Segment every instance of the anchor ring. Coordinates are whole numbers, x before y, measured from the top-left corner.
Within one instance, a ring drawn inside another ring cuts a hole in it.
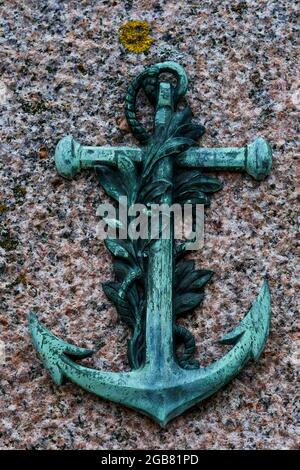
[[[174,88],[172,86],[172,92],[174,104],[175,106],[182,97],[186,94],[188,86],[188,80],[187,75],[183,67],[176,63],[167,61],[149,67],[132,80],[125,97],[125,115],[129,126],[134,136],[138,139],[141,144],[146,145],[151,135],[146,130],[137,117],[136,102],[137,96],[140,90],[143,89],[150,103],[156,105],[159,87],[158,83],[160,74],[165,73],[171,73],[175,78],[177,82]]]

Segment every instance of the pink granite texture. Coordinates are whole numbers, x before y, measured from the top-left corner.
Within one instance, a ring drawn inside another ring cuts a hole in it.
[[[299,296],[299,253],[297,249],[297,164],[299,145],[299,51],[296,47],[296,2],[292,0],[198,1],[179,0],[101,1],[9,0],[0,2],[2,25],[0,72],[1,171],[0,208],[0,287],[1,291],[0,330],[1,349],[0,381],[0,448],[6,449],[294,449],[298,444],[296,423],[297,372],[299,368]],[[274,170],[266,181],[259,183],[244,174],[223,172],[218,175],[225,184],[224,190],[215,195],[206,216],[205,248],[192,254],[201,266],[215,270],[215,277],[207,288],[204,305],[183,321],[196,336],[198,357],[203,365],[219,357],[228,349],[215,343],[227,331],[239,322],[257,294],[265,274],[269,275],[273,307],[272,330],[265,350],[258,364],[249,363],[235,380],[214,396],[175,419],[164,429],[136,412],[98,398],[69,383],[60,387],[54,385],[33,349],[28,331],[27,312],[33,310],[54,333],[75,344],[99,349],[94,357],[84,362],[94,367],[109,370],[128,370],[126,343],[129,332],[119,320],[115,310],[102,291],[101,282],[112,277],[112,258],[96,236],[96,209],[99,201],[108,200],[98,185],[94,173],[85,173],[69,183],[56,174],[53,157],[55,145],[62,136],[71,134],[84,145],[132,145],[137,143],[124,125],[123,97],[130,80],[147,65],[164,60],[176,60],[185,67],[191,80],[187,99],[197,118],[207,127],[202,146],[243,146],[259,135],[269,140],[274,152]],[[149,52],[136,55],[127,52],[118,40],[118,27],[131,19],[144,19],[150,23],[155,41]]]

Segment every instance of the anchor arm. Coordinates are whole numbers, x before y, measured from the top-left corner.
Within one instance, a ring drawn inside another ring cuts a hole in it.
[[[73,382],[90,392],[102,397],[125,405],[138,410],[150,416],[162,426],[196,403],[210,396],[229,382],[232,378],[236,376],[250,359],[258,360],[267,340],[271,316],[270,293],[267,280],[265,280],[258,296],[248,313],[235,329],[222,339],[223,343],[234,345],[232,349],[220,359],[208,366],[195,370],[186,370],[179,368],[177,364],[172,362],[163,374],[149,365],[143,368],[129,372],[104,372],[79,365],[70,358],[71,353],[79,359],[91,355],[93,351],[75,347],[60,340],[41,324],[33,314],[30,315],[30,326],[34,343],[46,367],[54,378],[59,376],[61,380],[55,380],[56,384],[61,384],[63,376],[67,377]],[[50,356],[52,363],[48,364]]]
[[[74,358],[81,359],[88,357],[94,354],[94,350],[82,348],[72,345],[61,340],[51,333],[43,324],[39,322],[35,314],[30,312],[28,317],[29,319],[29,324],[34,346],[40,355],[45,367],[49,372],[52,378],[57,385],[61,385],[63,381],[63,374],[60,365],[60,358],[67,354],[69,356]]]
[[[166,422],[178,415],[196,403],[207,398],[216,392],[228,383],[239,373],[249,360],[258,360],[265,346],[269,332],[271,317],[271,302],[269,286],[266,278],[256,300],[244,318],[237,327],[225,336],[220,342],[224,344],[234,344],[233,348],[220,359],[207,366],[198,370],[186,371],[186,381],[182,389],[182,395],[173,406],[166,417]]]
[[[72,381],[86,390],[104,398],[112,400],[134,408],[140,409],[139,404],[147,408],[147,404],[141,402],[141,394],[146,387],[141,381],[139,376],[136,371],[125,373],[105,372],[88,368],[76,363],[73,359],[82,359],[91,356],[95,351],[75,346],[61,340],[50,332],[37,318],[33,313],[29,313],[29,319],[30,329],[34,345],[42,360],[45,367],[49,372],[54,382],[58,385],[62,385],[64,377],[68,378]],[[150,403],[148,407],[150,411]]]

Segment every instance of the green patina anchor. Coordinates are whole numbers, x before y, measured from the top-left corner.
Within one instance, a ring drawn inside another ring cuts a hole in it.
[[[114,303],[121,318],[133,331],[128,344],[128,356],[132,371],[128,372],[104,372],[82,366],[74,361],[92,355],[94,351],[78,347],[62,341],[41,324],[34,314],[30,313],[30,326],[34,345],[56,384],[60,385],[65,377],[87,390],[102,397],[128,406],[143,412],[163,426],[170,420],[195,404],[213,394],[231,380],[251,359],[258,360],[264,348],[268,336],[271,314],[269,286],[266,279],[257,298],[249,311],[237,327],[222,339],[221,343],[234,345],[230,351],[207,367],[202,367],[194,360],[195,342],[191,332],[175,323],[177,318],[190,312],[202,302],[204,286],[212,276],[212,271],[195,269],[194,262],[183,258],[189,242],[175,243],[173,236],[168,239],[161,237],[155,240],[107,239],[105,244],[115,258],[116,281],[103,284],[106,294]],[[99,175],[100,182],[107,194],[116,200],[122,195],[128,197],[128,205],[135,203],[188,203],[208,205],[210,194],[222,188],[219,181],[202,173],[203,168],[244,170],[258,181],[270,174],[272,163],[271,149],[264,139],[259,138],[244,148],[222,148],[218,149],[196,148],[197,140],[204,132],[203,127],[192,122],[192,113],[188,107],[176,112],[178,101],[187,91],[188,82],[184,69],[174,62],[165,62],[149,67],[132,81],[125,102],[125,114],[133,133],[143,145],[142,149],[122,147],[83,147],[70,136],[63,138],[58,144],[55,156],[57,170],[64,177],[71,178],[82,169],[94,168]],[[136,97],[141,88],[156,109],[153,134],[149,135],[138,120],[136,112]],[[176,86],[160,81],[160,73],[171,73],[176,78]],[[175,350],[178,344],[183,344],[181,353]]]

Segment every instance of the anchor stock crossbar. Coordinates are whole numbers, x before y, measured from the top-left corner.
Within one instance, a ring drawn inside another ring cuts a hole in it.
[[[181,154],[174,159],[177,166],[184,168],[192,168],[222,170],[233,170],[244,171],[257,180],[262,180],[268,176],[271,170],[272,164],[272,152],[269,145],[265,139],[259,137],[250,144],[245,147],[237,148],[233,147],[223,148],[191,148]],[[82,170],[94,168],[100,164],[104,163],[127,156],[135,163],[141,163],[142,159],[142,150],[137,147],[119,147],[107,146],[99,147],[83,146],[76,142],[72,136],[66,136],[61,140],[57,146],[55,158],[57,168],[59,173],[66,178],[72,178]]]

